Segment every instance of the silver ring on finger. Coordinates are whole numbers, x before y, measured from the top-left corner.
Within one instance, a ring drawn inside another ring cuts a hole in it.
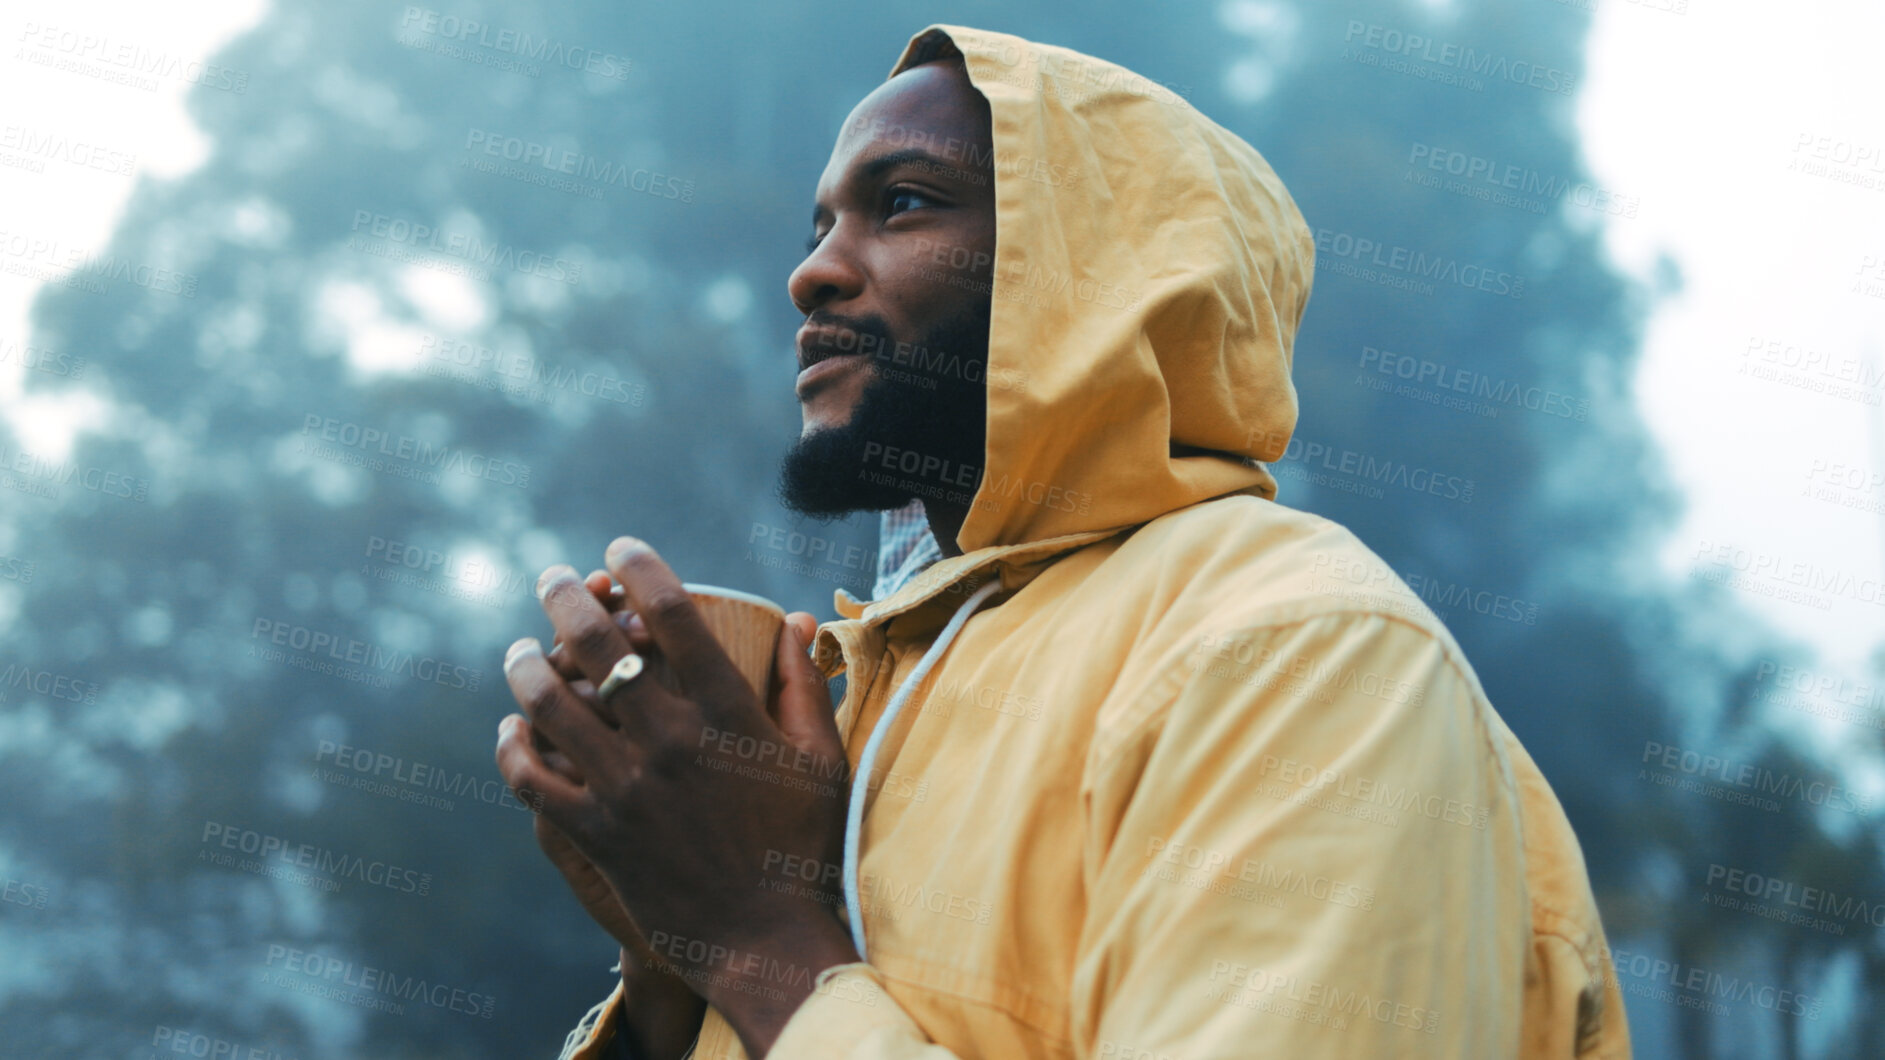
[[[631,651],[616,662],[597,690],[598,698],[606,702],[611,694],[635,679],[644,671],[645,664],[641,655]]]

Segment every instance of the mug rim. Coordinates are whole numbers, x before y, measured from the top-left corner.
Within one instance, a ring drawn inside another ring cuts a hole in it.
[[[783,619],[786,614],[782,606],[770,600],[749,592],[701,583],[684,583],[682,588],[689,593],[722,598],[753,605],[774,613]]]

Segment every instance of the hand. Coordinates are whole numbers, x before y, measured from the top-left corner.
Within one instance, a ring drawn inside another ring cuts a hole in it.
[[[828,897],[793,885],[775,868],[788,856],[835,866],[841,858],[847,769],[824,682],[804,651],[814,624],[809,614],[791,615],[776,653],[776,679],[762,701],[725,657],[672,571],[645,544],[618,538],[608,554],[608,567],[679,681],[680,693],[639,677],[602,702],[580,694],[576,684],[596,685],[631,647],[631,638],[592,592],[579,592],[574,569],[553,566],[538,583],[546,610],[581,679],[566,679],[530,637],[516,643],[506,659],[507,682],[532,723],[513,715],[502,724],[497,758],[508,783],[542,797],[543,813],[596,866],[656,951],[728,1017],[752,1056],[763,1056],[819,970],[858,959]],[[528,735],[535,730],[565,752],[583,780],[574,782],[548,765]]]
[[[535,836],[543,853],[562,875],[588,914],[627,951],[639,958],[637,967],[652,967],[647,958],[652,956],[642,935],[599,870],[556,825],[539,814],[534,819]],[[547,767],[574,784],[582,784],[583,777],[567,756],[526,721],[519,723]],[[584,583],[602,606],[611,610],[623,627],[634,612],[622,609],[622,597],[612,593],[612,584],[606,572],[595,571]],[[573,678],[572,690],[596,709],[594,686],[581,676],[567,652],[559,642],[547,658],[565,678]],[[651,644],[651,638],[638,622],[639,638],[631,636],[631,643]]]
[[[627,1055],[638,1057],[679,1057],[697,1034],[706,1005],[685,981],[665,969],[600,871],[554,824],[540,814],[534,816],[534,833],[541,850],[561,874],[587,913],[621,946],[621,972],[625,987],[625,1006],[615,1034],[620,1041],[633,1043]],[[645,626],[637,621],[629,628],[633,612],[623,608],[623,597],[612,592],[612,582],[606,572],[596,571],[585,582],[601,605],[610,610],[638,649],[654,650]],[[568,757],[523,722],[546,767],[578,785],[583,780]],[[559,644],[548,658],[563,674],[581,679],[572,686],[585,698],[593,699],[593,688],[579,673]]]

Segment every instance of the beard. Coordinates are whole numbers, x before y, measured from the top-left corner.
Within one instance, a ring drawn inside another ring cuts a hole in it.
[[[901,508],[914,499],[968,507],[981,478],[985,454],[987,349],[990,321],[989,302],[980,301],[930,330],[915,344],[919,349],[908,365],[892,359],[896,346],[880,318],[868,317],[846,322],[875,341],[870,375],[846,424],[818,430],[798,438],[782,459],[778,497],[787,509],[805,516],[832,520],[857,511],[885,511]],[[888,450],[920,455],[917,474],[884,464]]]

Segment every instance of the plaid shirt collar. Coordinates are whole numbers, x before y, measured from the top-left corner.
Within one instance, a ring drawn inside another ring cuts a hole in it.
[[[882,600],[893,594],[918,573],[942,558],[941,550],[931,532],[922,502],[918,499],[901,508],[883,512],[880,521],[880,541],[877,558],[877,576],[872,591],[872,600]]]

